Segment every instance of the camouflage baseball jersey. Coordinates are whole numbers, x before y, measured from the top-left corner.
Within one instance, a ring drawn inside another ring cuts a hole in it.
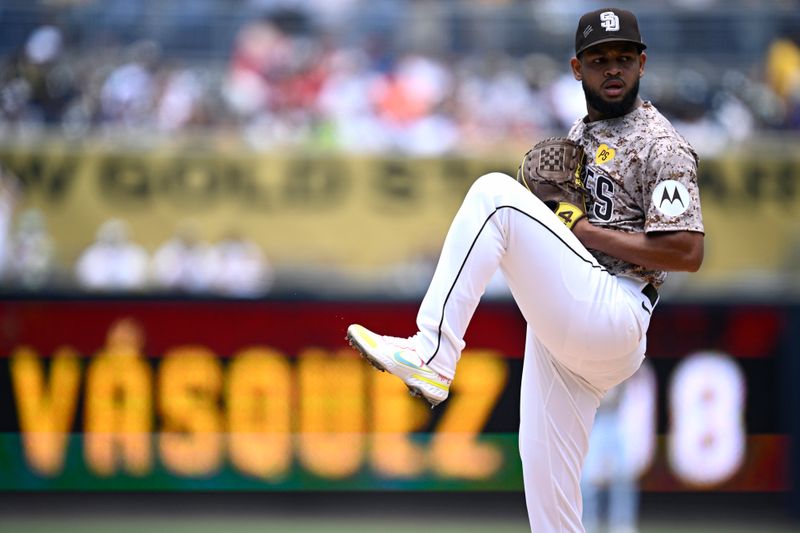
[[[689,144],[655,108],[649,101],[623,117],[586,123],[582,120],[577,121],[570,130],[569,138],[581,144],[586,154],[586,185],[591,194],[587,204],[587,217],[593,225],[628,232],[650,232],[672,230],[704,231],[700,206],[697,179],[697,155]],[[666,277],[666,272],[646,269],[595,250],[591,250],[596,259],[613,274],[630,276],[648,281],[659,287]]]

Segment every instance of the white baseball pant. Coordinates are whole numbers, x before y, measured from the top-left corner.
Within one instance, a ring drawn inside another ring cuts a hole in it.
[[[465,345],[464,334],[489,280],[499,267],[528,325],[522,381],[519,440],[529,521],[534,532],[583,532],[580,485],[581,470],[595,413],[604,392],[632,375],[643,361],[652,303],[642,292],[645,282],[609,274],[555,215],[538,199],[508,175],[494,172],[478,178],[467,194],[449,229],[435,273],[417,315],[418,342],[432,369],[449,378],[455,377],[456,364]]]

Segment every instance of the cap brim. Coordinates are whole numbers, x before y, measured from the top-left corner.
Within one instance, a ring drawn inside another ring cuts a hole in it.
[[[631,39],[620,38],[616,37],[611,37],[609,38],[601,39],[590,44],[584,46],[576,52],[576,56],[588,49],[598,45],[610,42],[627,42],[632,43],[636,45],[640,48],[640,51],[646,49],[646,45],[642,42]]]

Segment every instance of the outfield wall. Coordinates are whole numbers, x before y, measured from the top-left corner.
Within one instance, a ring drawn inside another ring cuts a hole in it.
[[[477,177],[492,170],[515,174],[518,155],[498,153],[495,157],[419,159],[399,157],[360,157],[330,154],[263,154],[223,145],[159,145],[121,149],[121,145],[49,143],[0,147],[0,161],[21,179],[26,193],[21,207],[36,206],[45,213],[61,259],[70,265],[92,241],[100,224],[109,217],[123,218],[131,224],[135,238],[151,251],[171,236],[181,219],[195,219],[203,237],[214,241],[234,229],[257,241],[276,265],[307,264],[359,269],[384,267],[410,259],[438,254],[445,232],[467,189]],[[800,230],[795,223],[800,209],[800,152],[788,150],[775,154],[760,150],[734,152],[700,162],[700,184],[707,238],[704,268],[690,279],[697,286],[719,285],[754,273],[764,275],[796,266],[796,249],[800,248]]]

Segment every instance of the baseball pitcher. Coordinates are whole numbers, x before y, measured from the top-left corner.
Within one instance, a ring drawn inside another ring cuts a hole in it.
[[[346,338],[371,364],[400,378],[412,392],[435,406],[446,399],[464,343],[463,337],[489,279],[499,267],[528,325],[522,381],[519,440],[530,526],[536,532],[582,532],[581,471],[595,414],[604,393],[633,374],[644,360],[646,333],[667,271],[697,271],[702,263],[704,237],[697,181],[697,156],[691,147],[652,105],[638,96],[639,79],[644,75],[646,56],[636,17],[629,11],[608,7],[585,14],[578,21],[571,70],[584,89],[588,114],[574,124],[566,138],[546,140],[533,148],[522,161],[516,179],[497,172],[478,177],[465,198],[449,229],[433,279],[420,307],[417,319],[418,333],[408,338],[383,336],[356,324],[349,326]]]

